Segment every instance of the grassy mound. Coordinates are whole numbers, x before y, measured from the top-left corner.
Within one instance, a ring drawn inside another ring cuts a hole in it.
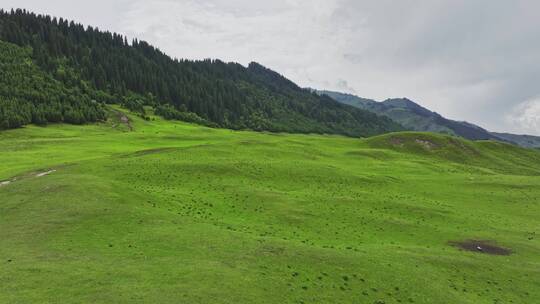
[[[366,139],[364,142],[368,147],[379,149],[391,150],[403,154],[407,154],[414,157],[419,157],[425,159],[433,159],[472,166],[492,171],[503,172],[511,174],[524,174],[539,175],[540,154],[533,150],[522,148],[512,145],[494,141],[477,141],[475,142],[452,136],[431,133],[413,132],[403,132],[401,133],[391,133]]]

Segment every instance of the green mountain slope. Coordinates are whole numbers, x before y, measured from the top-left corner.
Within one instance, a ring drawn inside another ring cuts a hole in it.
[[[353,106],[357,108],[367,110],[380,115],[388,117],[404,126],[408,130],[424,132],[434,132],[444,134],[456,135],[471,140],[496,140],[509,143],[528,148],[540,147],[540,138],[535,136],[490,132],[476,125],[465,122],[454,121],[447,119],[436,113],[424,108],[410,100],[405,98],[397,99],[390,99],[380,102],[355,96],[355,95],[348,94],[330,91],[314,91],[321,95],[326,95],[342,103]]]
[[[202,126],[164,120],[149,113],[150,121],[125,112],[132,130],[116,127],[123,121],[112,115],[106,123],[78,126],[57,124],[44,128],[33,126],[0,132],[0,303],[403,303],[446,303],[451,304],[536,303],[540,302],[539,274],[540,153],[493,142],[472,142],[445,136],[420,133],[399,133],[366,139],[316,135],[272,134],[207,128]],[[473,252],[462,249],[455,243],[469,240],[488,240],[488,245],[510,250],[510,255],[492,255],[473,247]],[[115,106],[108,113],[120,113],[126,111]]]
[[[409,130],[425,132],[434,132],[460,136],[467,139],[477,140],[499,139],[486,130],[472,124],[447,119],[436,113],[424,108],[410,100],[405,98],[397,99],[389,99],[382,102],[361,98],[353,95],[328,91],[316,91],[321,95],[326,95],[340,102],[381,115],[386,116],[399,123]]]
[[[129,43],[123,36],[74,23],[68,20],[33,14],[23,10],[7,12],[0,11],[0,40],[12,43],[30,50],[31,58],[41,70],[63,84],[81,92],[92,91],[101,92],[93,98],[100,103],[121,103],[132,109],[142,110],[144,105],[155,107],[158,113],[169,118],[180,118],[226,128],[311,133],[329,133],[353,136],[366,136],[398,130],[402,127],[387,118],[377,116],[370,112],[346,106],[327,97],[319,96],[299,87],[279,74],[253,62],[247,68],[235,63],[225,63],[218,60],[189,61],[171,58],[146,42],[135,40]]]
[[[105,118],[105,112],[100,104],[93,102],[93,97],[95,93],[90,90],[84,90],[85,86],[69,86],[55,79],[40,69],[31,58],[32,49],[24,49],[0,40],[0,129],[15,128],[29,123],[42,124],[49,122],[67,122],[77,124],[85,122],[94,122]]]

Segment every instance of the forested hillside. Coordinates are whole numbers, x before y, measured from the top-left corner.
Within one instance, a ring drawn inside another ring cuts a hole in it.
[[[167,118],[178,118],[227,128],[295,132],[333,133],[354,136],[368,136],[402,129],[400,125],[387,118],[337,102],[326,96],[319,96],[296,85],[282,76],[256,63],[252,63],[247,68],[235,63],[227,63],[217,60],[189,61],[173,59],[147,43],[136,39],[130,42],[124,37],[115,33],[105,32],[60,18],[38,15],[21,10],[7,12],[0,11],[0,39],[24,48],[24,56],[33,60],[37,66],[24,77],[32,77],[36,74],[56,79],[50,83],[61,83],[75,94],[71,98],[79,102],[67,102],[60,97],[49,103],[71,104],[82,114],[75,122],[94,121],[101,115],[87,115],[87,106],[92,99],[98,103],[123,103],[132,109],[141,110],[143,105],[155,106],[156,112]],[[21,99],[17,101],[22,104],[37,103],[32,99]],[[21,116],[25,116],[17,111],[18,107],[11,107],[9,112]],[[2,61],[10,60],[11,53],[3,52]],[[50,119],[46,114],[43,121],[59,121],[59,119]],[[2,85],[8,88],[12,84],[5,81]],[[1,79],[9,78],[3,70]],[[21,86],[26,86],[27,80],[23,78]],[[4,123],[4,128],[13,125]],[[60,119],[69,122],[73,119]],[[5,104],[2,111],[6,112]]]
[[[0,41],[0,90],[0,129],[15,128],[29,123],[42,124],[49,122],[66,122],[76,124],[95,121],[105,118],[105,113],[101,105],[93,101],[89,90],[85,92],[78,89],[83,86],[68,87],[40,70],[31,59],[31,49],[25,49]]]

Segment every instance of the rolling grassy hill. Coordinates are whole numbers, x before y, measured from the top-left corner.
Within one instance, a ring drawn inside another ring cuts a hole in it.
[[[474,142],[428,133],[396,133],[365,139],[315,135],[272,134],[216,129],[163,120],[151,114],[149,122],[114,106],[106,123],[82,126],[54,125],[44,128],[35,126],[0,132],[0,250],[0,303],[423,303],[535,303],[540,301],[540,217],[540,153],[494,142]],[[457,242],[469,241],[481,248],[470,251],[458,248]],[[487,252],[492,244],[504,249],[502,255],[492,255]]]

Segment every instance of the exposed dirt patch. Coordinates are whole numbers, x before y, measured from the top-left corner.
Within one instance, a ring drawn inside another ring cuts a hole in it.
[[[415,142],[423,147],[428,150],[432,150],[438,148],[440,146],[428,140],[416,139]]]
[[[464,241],[454,241],[450,242],[451,245],[464,250],[483,254],[496,255],[509,255],[513,252],[507,248],[501,247],[495,244],[495,242],[486,240],[466,240]]]
[[[129,131],[133,131],[133,127],[129,118],[129,117],[122,112],[121,111],[113,110],[115,116],[116,114],[116,119],[119,119],[116,121],[117,122],[112,124],[112,127],[115,128],[119,125],[123,125],[126,126]]]
[[[36,174],[35,177],[42,177],[53,173],[57,171],[55,170],[48,170],[50,171],[41,172]]]
[[[389,139],[390,144],[394,145],[395,146],[402,146],[404,144],[404,140],[400,138],[394,137],[393,137]]]
[[[26,173],[22,175],[17,176],[5,181],[0,181],[0,187],[7,186],[18,181],[30,178],[38,178],[46,176],[51,174],[57,171],[56,169],[49,169],[51,170],[43,171],[35,171]]]
[[[125,114],[121,113],[120,114],[120,121],[127,126],[130,131],[133,131],[133,128],[129,119]]]

